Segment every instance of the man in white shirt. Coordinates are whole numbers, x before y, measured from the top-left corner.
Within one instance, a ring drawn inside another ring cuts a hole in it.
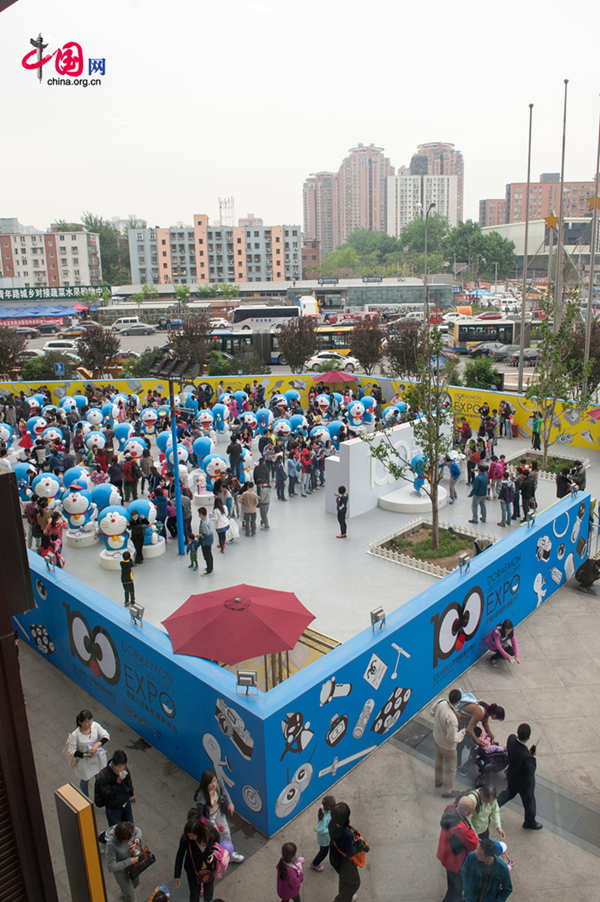
[[[436,749],[435,766],[435,788],[443,787],[442,798],[453,798],[456,794],[454,787],[457,765],[457,746],[463,739],[465,735],[465,730],[458,730],[459,721],[455,706],[461,700],[461,693],[459,689],[454,689],[449,692],[448,700],[444,699],[439,700],[431,711],[434,721],[433,735]]]

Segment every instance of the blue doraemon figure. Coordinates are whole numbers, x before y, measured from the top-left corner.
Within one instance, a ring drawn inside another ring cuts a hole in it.
[[[145,435],[154,435],[156,431],[156,427],[158,420],[158,415],[155,409],[151,407],[144,408],[140,415],[143,433]]]
[[[241,422],[243,426],[250,429],[253,438],[257,427],[257,419],[255,415],[252,411],[247,411],[241,414]]]
[[[288,389],[284,394],[288,404],[291,407],[295,407],[299,404],[301,399],[300,392],[295,389]]]
[[[156,444],[160,452],[164,454],[168,446],[172,441],[172,435],[170,430],[163,430],[156,435]]]
[[[26,423],[26,428],[30,435],[33,441],[42,437],[44,430],[49,427],[45,418],[37,415],[29,418]]]
[[[27,403],[30,411],[32,415],[38,414],[42,407],[46,404],[47,400],[45,394],[37,393],[27,398]]]
[[[77,485],[79,489],[91,490],[92,484],[89,471],[85,467],[75,466],[66,470],[63,475],[63,486],[68,492],[73,484]]]
[[[156,523],[157,508],[150,500],[141,498],[130,502],[126,512],[131,523],[131,514],[136,510],[139,516],[147,519],[149,524],[145,529],[144,534],[144,545],[147,546],[157,544],[159,540]]]
[[[103,417],[103,425],[113,428],[115,420],[118,415],[118,409],[111,400],[102,405],[100,409]]]
[[[129,521],[126,509],[120,505],[107,507],[99,513],[97,522],[98,526],[98,532],[107,552],[114,555],[119,554],[127,549],[129,537]]]
[[[422,452],[419,452],[414,455],[410,462],[411,469],[414,474],[413,486],[417,494],[420,495],[423,486],[425,482],[425,465],[426,467],[425,457]]]
[[[12,444],[14,432],[12,426],[5,422],[0,422],[0,441],[4,442],[4,444],[8,450]]]
[[[278,418],[273,424],[273,433],[276,438],[282,441],[286,444],[291,432],[291,428],[289,420],[285,418]]]
[[[292,414],[289,420],[290,427],[292,434],[297,435],[301,434],[306,436],[308,433],[308,421],[302,413]]]
[[[337,451],[339,448],[340,442],[339,439],[339,435],[340,431],[344,425],[342,421],[336,419],[328,422],[327,427],[333,444]]]
[[[62,444],[64,442],[64,438],[63,434],[60,429],[54,426],[48,426],[42,433],[41,438],[44,443],[49,444],[58,442]]]
[[[56,509],[60,504],[61,483],[58,477],[52,473],[42,473],[35,477],[31,485],[32,492],[39,498],[47,498],[49,509]]]
[[[177,444],[177,454],[179,465],[186,465],[189,457],[189,453],[187,447],[182,444]],[[174,460],[175,456],[173,446],[172,444],[167,447],[165,455],[167,465],[170,472],[173,472]]]
[[[114,436],[118,443],[118,448],[119,452],[123,452],[126,444],[134,434],[134,428],[132,424],[128,422],[123,422],[114,427]]]
[[[256,413],[257,426],[259,434],[263,435],[272,424],[274,420],[274,416],[271,410],[267,408],[260,408]]]
[[[110,506],[120,506],[122,501],[122,496],[117,487],[110,483],[104,483],[95,487],[91,492],[92,498],[99,512]]]
[[[215,448],[213,440],[208,436],[201,436],[194,440],[192,447],[193,452],[199,465],[203,459],[214,452]]]
[[[248,399],[248,395],[245,391],[241,390],[237,390],[232,394],[237,404],[239,412],[240,410],[241,412],[243,403]]]
[[[222,434],[225,430],[225,424],[229,417],[229,411],[227,407],[224,403],[217,403],[212,408],[213,420],[213,424],[215,431]]]
[[[17,481],[18,491],[20,500],[24,502],[28,501],[32,495],[32,491],[30,485],[30,476],[36,473],[35,467],[30,463],[16,463],[13,468]]]
[[[229,465],[227,461],[222,456],[215,454],[210,454],[201,461],[201,466],[206,475],[206,483],[208,491],[213,491],[216,480],[221,478],[225,475]]]
[[[97,513],[97,508],[93,501],[91,492],[87,490],[79,490],[73,487],[63,495],[62,502],[63,512],[69,525],[70,530],[78,532],[92,532],[95,528],[94,520]]]
[[[69,413],[78,408],[75,399],[69,396],[66,396],[59,401],[59,408],[63,410],[65,413]]]

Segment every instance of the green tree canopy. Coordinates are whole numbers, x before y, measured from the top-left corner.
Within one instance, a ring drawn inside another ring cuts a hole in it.
[[[377,363],[381,360],[382,350],[383,331],[378,319],[361,319],[355,326],[350,335],[350,351],[357,359],[366,374],[371,374]]]
[[[95,326],[86,330],[83,336],[77,342],[77,352],[81,358],[83,366],[90,370],[94,378],[98,378],[114,364],[120,348],[120,339],[118,335],[99,326]]]
[[[314,354],[317,348],[317,338],[315,328],[315,320],[311,317],[298,317],[289,320],[281,325],[277,332],[279,345],[282,354],[293,372],[301,372],[305,361]]]
[[[83,214],[82,222],[86,229],[99,235],[99,240],[103,279],[110,285],[131,283],[131,277],[128,246],[128,240],[111,223],[88,211]]]
[[[0,373],[8,375],[14,368],[18,366],[21,360],[21,355],[26,346],[27,340],[25,336],[19,333],[13,328],[4,326],[0,326]]]
[[[182,327],[169,331],[168,348],[175,356],[183,361],[203,366],[208,359],[210,346],[210,335],[211,331],[209,318],[207,314],[201,313],[184,318]]]

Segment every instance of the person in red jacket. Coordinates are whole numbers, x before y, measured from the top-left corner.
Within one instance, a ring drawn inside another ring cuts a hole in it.
[[[459,902],[463,899],[461,868],[466,856],[477,848],[479,841],[477,834],[471,825],[468,819],[475,809],[475,802],[473,798],[463,796],[458,802],[448,805],[444,811],[440,823],[441,828],[437,852],[437,857],[445,868],[447,876],[447,891],[442,902]]]

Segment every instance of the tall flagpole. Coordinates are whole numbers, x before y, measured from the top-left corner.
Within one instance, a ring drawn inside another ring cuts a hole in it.
[[[519,358],[518,381],[518,391],[523,392],[523,376],[525,337],[526,303],[528,259],[529,204],[531,169],[532,122],[533,103],[529,103],[529,110],[528,153],[527,170],[527,179],[525,197],[525,228],[524,239],[523,272],[520,330],[520,338],[519,343],[520,347]]]
[[[590,352],[594,284],[595,259],[597,242],[599,175],[600,163],[600,116],[599,118],[599,124],[593,200],[593,211],[590,241],[590,268],[588,292],[586,322],[584,357],[584,376],[583,389],[584,397],[587,392],[588,381],[587,370]]]
[[[557,251],[557,266],[554,295],[554,331],[558,331],[563,313],[563,261],[564,219],[563,202],[566,137],[567,102],[568,79],[564,79],[563,123],[561,165],[559,197]]]

